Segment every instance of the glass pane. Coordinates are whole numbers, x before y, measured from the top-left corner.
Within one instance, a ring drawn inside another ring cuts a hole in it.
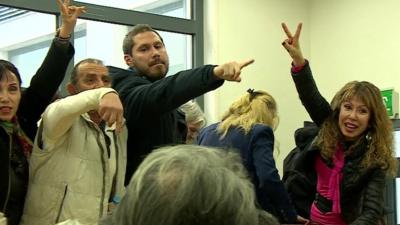
[[[160,35],[162,36],[169,56],[169,60],[170,64],[169,71],[167,75],[171,75],[176,73],[180,71],[192,68],[192,36],[190,35],[180,34],[176,33],[159,31]]]
[[[190,11],[191,12],[190,0],[79,0],[79,2],[87,3],[105,6],[125,9],[151,13],[160,15],[164,15],[174,17],[189,19],[191,19]]]
[[[395,156],[398,158],[400,158],[400,130],[396,130],[395,132],[394,130],[394,141],[395,143],[394,142],[395,150]]]
[[[395,203],[396,207],[395,206],[396,210],[396,217],[397,223],[395,224],[399,224],[400,222],[400,178],[396,178],[396,205]]]
[[[47,53],[50,44],[55,34],[55,16],[47,14],[40,13],[0,6],[0,30],[6,32],[8,35],[1,35],[0,40],[0,58],[10,61],[18,68],[22,77],[22,86],[26,87],[29,85],[31,78],[39,67]]]
[[[76,51],[75,58],[75,63],[88,57],[100,59],[107,65],[111,65],[123,68],[128,68],[123,58],[122,45],[123,39],[128,31],[132,27],[101,22],[93,21],[79,19],[75,35],[78,39],[74,42]],[[173,74],[179,71],[191,68],[192,66],[192,39],[190,35],[179,34],[168,32],[160,32],[160,34],[163,38],[169,55],[170,63],[170,68],[168,74]]]

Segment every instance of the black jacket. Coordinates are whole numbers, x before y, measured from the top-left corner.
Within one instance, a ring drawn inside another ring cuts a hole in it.
[[[182,119],[177,109],[182,104],[207,92],[215,89],[223,84],[223,80],[218,80],[214,77],[213,72],[214,66],[207,65],[193,69],[184,71],[171,76],[166,77],[156,81],[150,81],[143,76],[139,76],[134,70],[126,70],[114,67],[109,67],[109,72],[113,79],[113,88],[118,92],[124,107],[124,114],[127,122],[128,134],[128,138],[127,167],[125,183],[128,184],[132,175],[145,156],[155,148],[161,146],[182,143],[184,142],[182,131],[185,132],[185,127],[182,128]]]
[[[23,91],[17,113],[18,120],[22,129],[31,140],[34,140],[37,129],[37,123],[41,115],[45,109],[50,103],[52,99],[63,79],[69,62],[74,54],[74,49],[72,45],[64,46],[54,39],[43,63],[32,78],[29,87]],[[19,224],[20,217],[22,213],[28,182],[28,164],[22,152],[22,148],[19,143],[15,138],[10,136],[0,127],[0,211],[5,213],[8,218],[10,225]],[[13,156],[11,161],[10,156]]]
[[[368,146],[367,140],[363,139],[359,145],[355,147],[350,155],[346,155],[343,170],[343,176],[340,189],[341,193],[341,209],[343,217],[348,224],[355,225],[374,225],[383,217],[384,203],[384,189],[385,185],[386,171],[379,168],[374,168],[362,169],[360,165]],[[300,99],[314,122],[320,127],[323,122],[332,112],[329,103],[322,97],[317,88],[312,76],[308,61],[300,72],[292,74]],[[309,145],[301,154],[298,158],[295,169],[298,173],[296,181],[290,189],[295,190],[302,195],[304,205],[309,203],[308,209],[310,207],[315,195],[316,189],[316,174],[314,169],[315,163],[315,156],[319,153],[320,149],[313,145]],[[306,180],[307,182],[301,182],[300,179]]]

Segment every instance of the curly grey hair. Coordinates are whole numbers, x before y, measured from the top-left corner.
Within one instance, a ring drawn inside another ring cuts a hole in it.
[[[130,182],[125,196],[111,217],[102,221],[100,225],[152,225],[156,224],[171,225],[250,225],[258,224],[273,225],[278,224],[274,218],[259,210],[255,204],[254,188],[248,178],[238,154],[231,151],[222,150],[208,147],[191,145],[178,145],[157,149],[148,155],[136,171]]]

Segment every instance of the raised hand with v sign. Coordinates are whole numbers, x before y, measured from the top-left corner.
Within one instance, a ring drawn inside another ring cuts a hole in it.
[[[295,32],[294,37],[292,34],[289,29],[285,23],[282,23],[282,27],[287,37],[282,43],[283,47],[286,49],[293,60],[293,64],[296,66],[300,66],[305,64],[305,60],[302,54],[302,53],[299,42],[300,35],[302,27],[302,23],[299,23]]]

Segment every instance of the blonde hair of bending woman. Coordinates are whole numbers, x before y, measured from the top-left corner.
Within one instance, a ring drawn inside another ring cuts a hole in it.
[[[254,91],[249,89],[247,93],[231,104],[228,111],[223,114],[222,120],[219,125],[217,129],[218,132],[221,136],[221,138],[225,137],[228,131],[232,127],[237,127],[242,129],[247,135],[254,124],[263,124],[269,126],[274,130],[278,127],[279,119],[277,113],[277,106],[276,102],[272,96],[268,93],[264,91]]]

